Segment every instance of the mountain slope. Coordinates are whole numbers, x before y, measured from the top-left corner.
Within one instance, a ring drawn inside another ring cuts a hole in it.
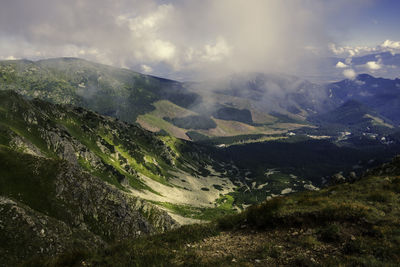
[[[351,131],[352,133],[373,132],[379,132],[390,129],[394,128],[390,121],[382,116],[377,112],[371,108],[355,100],[349,100],[339,107],[329,112],[312,117],[309,119],[325,127],[326,127],[330,124],[344,127],[343,128],[342,131]]]
[[[331,100],[337,104],[335,105],[340,105],[349,100],[355,100],[377,111],[381,115],[391,120],[396,124],[400,124],[400,80],[398,79],[390,80],[392,79],[376,78],[367,74],[362,74],[357,76],[355,80],[345,80],[328,85],[329,90],[330,88]]]
[[[58,258],[39,260],[42,265],[62,264],[66,257],[73,263],[94,266],[122,265],[153,266],[280,266],[397,266],[400,262],[400,230],[399,226],[400,206],[400,159],[397,157],[390,163],[368,172],[360,179],[354,181],[328,187],[317,192],[306,192],[273,199],[252,207],[240,214],[223,218],[214,223],[206,225],[191,225],[159,235],[115,244],[113,247],[93,253],[81,253],[67,254]]]
[[[196,94],[187,92],[180,83],[173,81],[141,74],[125,69],[120,69],[75,58],[57,58],[33,62],[25,60],[0,62],[0,90],[15,90],[21,94],[32,98],[36,97],[56,103],[63,104],[71,104],[85,107],[105,115],[113,116],[129,122],[135,122],[138,115],[147,113],[155,108],[150,104],[158,100],[166,99],[182,107],[188,107],[199,99]]]
[[[191,220],[176,214],[180,213],[189,217],[195,214],[201,219],[209,219],[219,214],[234,213],[232,202],[225,204],[226,194],[234,190],[235,174],[226,174],[230,163],[214,162],[202,147],[168,136],[158,136],[140,128],[84,109],[71,106],[56,105],[37,99],[29,101],[12,91],[0,91],[0,211],[2,215],[0,225],[6,231],[1,231],[1,263],[20,261],[36,254],[53,255],[78,244],[87,248],[93,248],[117,240],[165,231],[179,225],[176,220],[186,223]],[[27,250],[20,251],[20,246],[30,246]]]
[[[163,211],[148,203],[122,192],[97,178],[64,161],[33,156],[16,152],[1,146],[0,151],[0,177],[0,199],[1,227],[0,263],[6,263],[11,264],[36,255],[54,255],[67,249],[71,249],[78,245],[87,249],[92,249],[104,245],[108,242],[164,231],[179,226],[176,222]]]

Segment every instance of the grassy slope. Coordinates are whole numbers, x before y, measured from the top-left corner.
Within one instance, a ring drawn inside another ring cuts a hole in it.
[[[207,176],[211,173],[205,167],[214,164],[207,153],[194,144],[183,141],[170,136],[157,136],[139,128],[110,118],[100,116],[95,113],[79,108],[64,106],[53,105],[40,100],[27,101],[15,93],[8,91],[0,91],[0,143],[10,148],[25,151],[23,146],[15,147],[9,142],[17,137],[29,142],[47,157],[56,160],[64,156],[56,151],[63,151],[67,145],[74,144],[73,156],[77,155],[77,163],[85,170],[124,191],[129,191],[133,189],[151,192],[157,195],[164,194],[168,202],[168,193],[156,192],[145,183],[139,175],[143,175],[168,187],[173,187],[184,190],[184,188],[170,183],[170,179],[174,177],[174,172],[183,172],[192,177]],[[163,207],[171,207],[172,212],[191,217],[195,216],[204,209],[183,206],[179,207],[170,203],[162,203]],[[227,213],[233,212],[231,208],[227,209],[219,207],[219,202],[215,209],[207,207],[208,215],[201,217],[208,219]],[[62,138],[51,142],[53,134]],[[99,160],[92,160],[95,156]],[[197,189],[202,193],[208,193]],[[88,156],[89,151],[92,156]]]
[[[177,265],[192,266],[255,266],[298,265],[304,266],[325,265],[397,266],[400,262],[400,207],[400,158],[394,162],[372,172],[357,182],[332,186],[317,192],[298,193],[287,197],[277,198],[252,207],[242,214],[225,217],[214,223],[201,225],[191,225],[160,235],[116,244],[105,250],[83,254],[77,252],[66,254],[56,259],[47,260],[47,263],[59,264],[67,259],[76,263],[84,261],[88,265],[105,266],[111,264],[115,266],[173,266]]]
[[[280,123],[277,121],[262,122],[266,125],[259,125],[255,126],[240,122],[235,121],[223,120],[213,118],[211,119],[218,125],[214,128],[205,130],[199,129],[193,131],[195,131],[209,137],[222,136],[252,135],[257,134],[280,134],[295,129],[300,128],[305,126],[305,124],[295,123]],[[137,122],[144,128],[154,132],[158,131],[162,129],[174,136],[185,139],[188,139],[186,132],[191,130],[180,128],[162,118],[166,117],[172,119],[196,115],[196,113],[178,106],[169,101],[163,100],[154,103],[155,110],[149,113],[139,116]]]
[[[180,85],[175,82],[140,74],[129,70],[115,68],[75,58],[59,58],[34,62],[25,60],[13,61],[0,61],[0,90],[14,90],[31,98],[37,97],[55,103],[79,105],[106,115],[111,115],[129,122],[135,122],[138,115],[152,111],[154,108],[151,104],[156,101],[165,98],[175,99],[173,95],[167,95]]]
[[[165,178],[169,176],[170,164],[162,154],[173,150],[172,146],[176,143],[182,143],[174,138],[168,143],[164,143],[155,136],[137,127],[121,123],[115,120],[110,120],[88,111],[52,105],[42,101],[29,102],[18,96],[9,92],[0,92],[2,97],[0,116],[0,123],[3,127],[28,140],[45,154],[52,158],[57,158],[55,151],[54,144],[48,145],[42,133],[46,129],[66,131],[61,133],[75,139],[97,156],[106,164],[113,167],[120,174],[128,178],[134,188],[142,189],[146,187],[132,175],[121,166],[125,161],[137,171],[159,182],[166,183]],[[100,171],[81,158],[80,162],[83,167],[90,171]],[[38,123],[30,123],[26,120],[30,116],[37,119]],[[107,181],[119,186],[115,177]],[[180,153],[176,149],[173,153],[175,157],[179,157]],[[118,152],[120,157],[116,158],[115,152]],[[108,173],[103,173],[101,177],[106,177]],[[158,169],[153,162],[162,167]],[[111,134],[111,128],[116,130]],[[172,161],[178,160],[173,157]],[[105,147],[109,150],[104,151]]]

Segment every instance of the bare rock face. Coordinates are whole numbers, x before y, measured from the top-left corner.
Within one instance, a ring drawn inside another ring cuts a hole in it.
[[[169,230],[179,225],[165,212],[160,210],[153,205],[130,195],[112,186],[105,183],[98,178],[87,174],[80,174],[78,168],[70,166],[64,169],[57,177],[55,183],[57,198],[64,202],[71,209],[64,211],[70,213],[72,219],[71,223],[74,227],[87,228],[91,231],[100,236],[106,240],[112,240],[137,237],[142,235],[151,234]]]

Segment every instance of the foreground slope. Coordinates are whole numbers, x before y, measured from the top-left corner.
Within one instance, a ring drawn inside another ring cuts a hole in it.
[[[396,157],[392,162],[366,173],[365,176],[356,181],[332,186],[316,192],[307,192],[274,199],[250,208],[244,213],[223,218],[212,224],[187,226],[159,235],[118,243],[104,250],[88,252],[75,250],[56,258],[36,261],[41,264],[72,264],[90,266],[106,266],[110,265],[133,266],[273,266],[281,265],[298,266],[398,266],[400,262],[400,229],[399,225],[400,211],[400,158]]]

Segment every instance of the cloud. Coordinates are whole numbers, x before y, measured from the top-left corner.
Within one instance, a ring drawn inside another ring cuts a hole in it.
[[[377,47],[359,46],[338,46],[337,44],[331,43],[330,42],[329,47],[330,51],[334,54],[338,56],[342,56],[351,57],[357,56],[370,53],[373,52],[379,51]]]
[[[357,74],[356,73],[353,69],[347,69],[342,72],[344,76],[348,79],[352,79],[351,80],[355,79]]]
[[[230,55],[232,48],[227,43],[225,39],[221,37],[219,37],[216,41],[215,45],[205,45],[204,50],[202,54],[202,58],[206,61],[213,62],[221,61],[222,60],[226,57]]]
[[[340,61],[338,61],[336,65],[336,68],[346,68],[350,66]]]
[[[379,62],[375,61],[370,61],[366,63],[366,67],[371,71],[378,70],[382,68],[382,66]]]
[[[349,57],[360,56],[372,53],[389,52],[394,53],[392,54],[400,53],[400,41],[396,41],[386,40],[380,44],[376,46],[371,47],[367,46],[340,46],[336,44],[332,43],[329,44],[329,50],[334,54],[338,56],[344,56]]]
[[[114,0],[71,0],[67,1],[53,0],[15,0],[0,2],[0,57],[27,58],[31,59],[66,56],[80,57],[120,67],[130,67],[141,71],[143,65],[150,66],[155,74],[173,77],[187,77],[189,73],[194,73],[197,78],[213,75],[223,75],[233,72],[248,72],[252,71],[296,73],[312,67],[315,57],[316,47],[325,47],[330,38],[326,33],[326,26],[330,23],[329,18],[341,13],[344,6],[348,9],[356,8],[361,0],[337,1],[298,0],[294,1],[270,0],[254,0],[250,2],[245,0]],[[338,52],[343,49],[337,46]]]
[[[383,48],[396,49],[400,49],[400,41],[394,42],[396,41],[386,40],[381,44],[382,49]]]
[[[141,67],[141,70],[145,73],[149,73],[153,72],[153,68],[147,65],[143,64]]]

